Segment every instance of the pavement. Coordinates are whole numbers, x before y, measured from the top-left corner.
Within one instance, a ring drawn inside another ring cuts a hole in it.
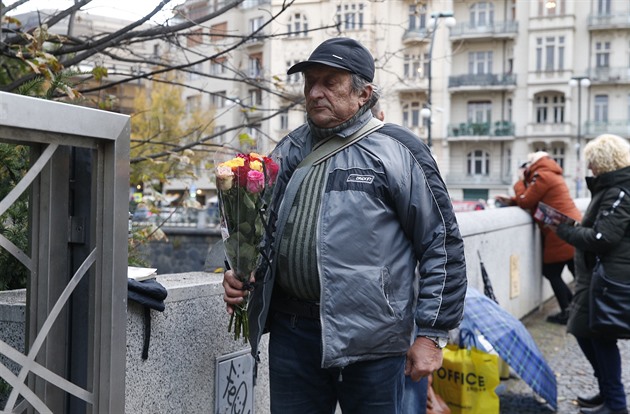
[[[582,353],[574,337],[566,332],[566,326],[546,322],[546,317],[559,311],[555,299],[550,299],[538,310],[521,319],[531,334],[548,363],[556,375],[558,390],[558,408],[555,412],[559,414],[574,414],[580,412],[575,400],[578,395],[589,397],[598,393],[598,388],[590,365]],[[549,406],[532,391],[527,384],[515,376],[511,375],[510,379],[503,380],[499,392],[501,414],[541,414],[554,412]],[[630,340],[621,340],[617,342],[621,352],[622,366],[622,377],[628,401],[630,404]]]

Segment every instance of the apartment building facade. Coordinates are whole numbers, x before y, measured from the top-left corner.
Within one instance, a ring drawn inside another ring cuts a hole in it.
[[[304,121],[301,75],[286,76],[287,67],[306,58],[321,41],[334,36],[350,36],[362,42],[374,53],[377,69],[375,83],[382,88],[386,120],[406,126],[427,143],[430,134],[431,147],[454,200],[488,199],[499,193],[510,193],[517,169],[531,151],[546,150],[563,166],[566,180],[574,195],[587,196],[581,177],[587,172],[578,147],[604,131],[630,137],[630,3],[626,0],[410,0],[364,1],[329,0],[319,1],[297,0],[273,20],[286,2],[278,0],[247,0],[196,29],[198,37],[189,37],[189,50],[181,58],[190,60],[236,46],[227,53],[198,64],[195,71],[211,77],[189,74],[186,98],[191,108],[206,108],[214,114],[214,131],[226,131],[215,143],[240,147],[245,142],[263,152],[270,151],[279,139]],[[189,17],[225,7],[230,1],[210,0],[187,0],[180,10]],[[451,12],[456,24],[449,28],[444,17],[433,19],[435,12],[447,17]],[[422,117],[424,107],[431,109],[430,121]]]

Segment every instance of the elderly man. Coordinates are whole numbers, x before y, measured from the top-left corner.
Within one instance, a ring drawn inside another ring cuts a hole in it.
[[[375,120],[370,109],[378,99],[378,89],[373,83],[375,61],[367,49],[352,38],[332,38],[315,48],[309,59],[292,66],[287,73],[303,72],[307,122],[280,141],[273,153],[282,163],[271,206],[275,234],[268,238],[267,249],[272,261],[257,270],[248,308],[252,354],[258,359],[258,345],[264,330],[269,330],[269,361],[272,414],[334,413],[337,402],[344,413],[401,414],[405,373],[416,381],[440,367],[448,330],[457,327],[461,319],[466,286],[463,243],[448,194],[429,149],[407,129]],[[248,294],[230,270],[223,277],[228,312]]]

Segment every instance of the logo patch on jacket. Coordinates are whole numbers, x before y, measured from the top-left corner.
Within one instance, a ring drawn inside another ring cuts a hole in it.
[[[345,182],[362,183],[369,184],[373,183],[375,177],[372,175],[368,175],[350,174]]]

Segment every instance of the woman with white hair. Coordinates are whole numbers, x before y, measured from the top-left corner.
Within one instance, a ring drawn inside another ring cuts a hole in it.
[[[582,351],[592,366],[599,385],[599,394],[590,398],[577,397],[577,402],[582,408],[580,413],[605,414],[613,413],[628,414],[627,403],[621,373],[621,359],[616,338],[590,329],[589,322],[589,301],[591,276],[598,257],[608,278],[623,283],[630,283],[630,145],[627,140],[615,135],[605,134],[599,136],[585,146],[584,155],[593,176],[585,179],[593,197],[579,226],[560,224],[556,230],[559,237],[576,247],[575,259],[576,285],[567,328],[568,332],[574,335]]]

